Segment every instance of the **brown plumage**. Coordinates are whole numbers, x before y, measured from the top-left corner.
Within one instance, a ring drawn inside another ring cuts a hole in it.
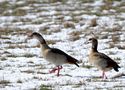
[[[42,56],[49,62],[55,64],[57,68],[55,68],[49,72],[51,73],[55,72],[57,69],[58,73],[57,71],[57,76],[59,76],[59,72],[61,68],[62,70],[62,64],[67,64],[65,63],[74,64],[79,67],[78,63],[77,65],[78,61],[78,60],[72,57],[61,50],[56,48],[52,48],[48,46],[46,42],[42,36],[42,35],[36,32],[33,33],[28,36],[31,37],[36,37],[40,42],[42,52]]]
[[[113,60],[108,56],[103,53],[98,52],[97,47],[98,47],[98,43],[97,39],[93,38],[91,38],[88,40],[92,42],[92,47],[91,51],[89,55],[89,62],[95,66],[99,69],[103,71],[102,76],[103,78],[107,78],[105,74],[105,72],[110,70],[113,69],[118,72],[119,70],[117,69],[121,67]]]

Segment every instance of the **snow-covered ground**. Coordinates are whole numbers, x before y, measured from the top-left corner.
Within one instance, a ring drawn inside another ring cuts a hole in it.
[[[125,88],[125,27],[125,0],[117,1],[119,0],[93,0],[93,2],[88,0],[62,0],[62,2],[56,2],[56,0],[0,0],[0,61],[0,90],[45,90],[49,89],[58,90],[98,90],[102,89],[109,90],[113,89],[114,90],[124,90]],[[51,48],[52,47],[58,48],[79,60],[81,62],[79,63],[80,67],[79,68],[74,65],[68,65],[70,64],[63,65],[63,68],[60,73],[61,74],[58,78],[55,73],[50,74],[49,71],[55,66],[43,59],[42,55],[40,55],[40,47],[39,42],[35,39],[31,39],[27,38],[27,32],[32,32],[30,31],[35,31],[41,33]],[[102,72],[89,64],[88,61],[88,55],[91,47],[91,43],[87,43],[88,39],[93,36],[92,32],[98,37],[99,45],[98,50],[108,55],[118,63],[121,67],[117,73],[113,70],[106,73],[108,77],[107,81],[101,78],[100,77]]]

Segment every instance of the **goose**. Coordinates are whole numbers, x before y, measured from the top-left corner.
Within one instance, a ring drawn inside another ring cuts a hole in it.
[[[88,40],[92,43],[92,47],[89,55],[89,60],[90,64],[92,64],[99,69],[102,70],[102,78],[108,79],[107,78],[107,77],[105,73],[105,72],[110,70],[113,69],[117,72],[120,71],[117,69],[121,67],[113,60],[108,56],[103,53],[97,51],[99,50],[97,50],[98,44],[98,40],[95,38],[91,38]]]
[[[48,72],[53,73],[56,71],[57,71],[57,76],[59,76],[59,73],[62,68],[63,68],[62,65],[63,64],[74,64],[78,67],[79,67],[78,63],[79,61],[73,57],[67,54],[61,50],[56,48],[53,48],[49,47],[42,35],[36,32],[34,32],[32,33],[27,36],[32,37],[33,37],[39,40],[42,53],[43,58],[49,62],[55,65],[57,67],[54,68],[50,71]]]

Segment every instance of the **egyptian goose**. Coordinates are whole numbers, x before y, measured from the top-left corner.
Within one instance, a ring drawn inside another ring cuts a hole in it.
[[[67,54],[59,49],[55,48],[53,48],[49,47],[44,39],[41,34],[37,33],[38,32],[34,32],[32,33],[27,36],[32,37],[33,37],[37,38],[40,42],[40,46],[42,51],[42,54],[43,58],[47,60],[47,61],[56,65],[56,67],[51,70],[50,73],[54,73],[57,69],[58,73],[57,71],[57,76],[59,76],[59,73],[62,68],[62,64],[67,64],[65,63],[74,64],[79,67],[80,66],[76,63],[78,62],[79,62],[79,61]]]
[[[121,67],[113,60],[109,57],[103,53],[98,52],[97,48],[98,46],[98,42],[96,38],[90,38],[89,41],[92,42],[92,46],[91,51],[89,55],[89,62],[95,66],[99,69],[103,71],[102,74],[102,78],[108,79],[107,78],[107,77],[105,73],[105,72],[110,70],[113,69],[118,72],[119,70],[117,69]]]

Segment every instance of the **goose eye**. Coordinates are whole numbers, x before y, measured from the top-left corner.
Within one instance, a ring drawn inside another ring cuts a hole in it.
[[[88,40],[91,41],[93,39],[91,38]]]

